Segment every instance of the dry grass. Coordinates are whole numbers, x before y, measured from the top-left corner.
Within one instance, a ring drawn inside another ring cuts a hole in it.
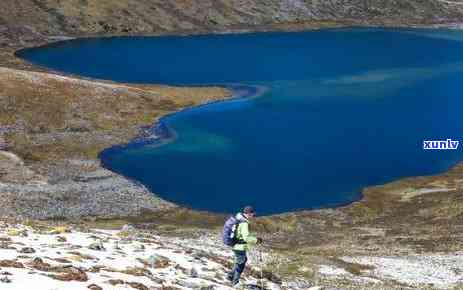
[[[359,276],[363,274],[363,272],[367,271],[375,269],[374,268],[374,266],[361,264],[357,263],[347,262],[341,259],[337,258],[331,258],[331,261],[338,266],[343,268],[348,272],[354,275]]]
[[[184,231],[187,229],[197,229],[220,230],[224,222],[226,217],[221,215],[204,212],[196,211],[184,208],[174,208],[168,210],[156,212],[146,211],[140,215],[135,217],[129,217],[106,219],[98,219],[87,222],[91,225],[101,228],[116,229],[121,227],[125,224],[145,224],[146,227],[166,231],[173,232],[177,230]]]
[[[127,85],[89,81],[49,74],[0,68],[0,125],[16,125],[23,129],[8,136],[10,142],[16,152],[25,159],[36,161],[64,158],[69,156],[95,158],[102,149],[118,142],[125,142],[135,135],[138,127],[151,124],[161,116],[167,113],[181,109],[185,107],[213,100],[226,98],[230,94],[223,88],[178,88],[163,86]],[[114,138],[107,138],[107,142],[85,139],[89,133],[111,136],[115,134]],[[70,133],[61,138],[52,135],[56,133]],[[42,140],[49,138],[48,143]]]

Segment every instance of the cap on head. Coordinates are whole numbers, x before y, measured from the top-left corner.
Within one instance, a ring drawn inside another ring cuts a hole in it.
[[[247,206],[243,209],[243,213],[246,214],[255,214],[255,211],[253,207],[251,206]]]

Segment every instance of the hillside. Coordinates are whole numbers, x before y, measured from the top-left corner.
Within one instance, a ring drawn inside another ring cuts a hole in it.
[[[0,200],[0,289],[7,289],[55,289],[229,289],[223,280],[230,253],[217,239],[224,216],[180,208],[157,197],[145,188],[102,167],[96,156],[104,148],[123,143],[146,132],[146,127],[164,115],[187,107],[230,97],[230,92],[220,88],[178,88],[154,85],[131,85],[59,75],[34,66],[16,57],[14,53],[19,49],[74,37],[119,35],[279,30],[293,30],[352,25],[412,26],[463,26],[463,0],[183,0],[0,0]],[[443,174],[407,179],[364,189],[364,199],[344,207],[258,218],[253,228],[268,243],[264,255],[268,289],[463,289],[463,198],[463,163]],[[261,269],[252,252],[252,270],[245,275],[248,283],[255,283]],[[56,220],[62,220],[71,232],[54,229]],[[133,223],[138,228],[120,232],[125,223]],[[148,263],[152,255],[159,264]]]
[[[59,289],[78,289],[105,290],[127,289],[150,290],[181,290],[185,289],[212,290],[226,290],[233,289],[225,278],[232,265],[233,258],[231,251],[222,245],[217,232],[198,230],[184,230],[180,232],[167,231],[159,227],[141,229],[128,225],[112,229],[97,229],[89,224],[76,225],[35,223],[28,222],[28,225],[0,223],[0,239],[1,243],[0,256],[0,288],[10,290],[36,289],[40,290]],[[319,258],[316,262],[312,261],[300,266],[304,274],[296,278],[284,275],[285,268],[292,263],[291,259],[274,251],[259,247],[251,249],[249,266],[244,273],[242,282],[246,285],[246,289],[263,290],[299,290],[370,289],[387,290],[402,289],[461,289],[461,271],[463,271],[462,256],[449,254],[415,255],[406,257],[345,255],[338,257]]]
[[[101,167],[97,159],[98,153],[111,146],[123,143],[143,133],[141,127],[150,125],[163,115],[190,106],[227,97],[229,93],[223,88],[199,88],[156,86],[128,85],[84,80],[46,73],[0,68],[0,129],[7,140],[7,146],[12,153],[0,151],[0,193],[2,197],[0,216],[22,216],[22,212],[32,218],[44,218],[54,216],[80,216],[131,215],[140,213],[141,208],[154,210],[165,207],[166,203],[152,197],[149,191]],[[17,159],[14,154],[21,156]]]
[[[328,1],[308,0],[176,0],[169,1],[159,0],[122,0],[118,1],[102,0],[2,0],[0,4],[0,34],[4,36],[3,41],[37,34],[49,36],[65,35],[112,34],[129,34],[138,33],[149,34],[173,31],[177,32],[223,30],[266,26],[272,28],[287,24],[306,25],[323,25],[324,21],[332,25],[335,22],[358,25],[367,24],[404,25],[418,24],[424,25],[444,23],[460,22],[463,16],[463,1],[459,0],[448,1],[442,0],[409,0],[395,1],[373,0],[332,0]]]
[[[126,225],[123,230],[97,230],[89,228],[72,228],[67,226],[51,227],[41,225],[29,226],[0,224],[0,238],[2,245],[0,252],[0,265],[2,269],[0,276],[0,284],[3,289],[19,290],[35,288],[40,289],[90,289],[95,290],[108,289],[137,289],[141,290],[156,289],[169,289],[173,290],[190,289],[232,289],[226,279],[232,259],[230,252],[218,242],[216,237],[203,233],[188,237],[170,237],[151,231],[140,231]],[[257,284],[259,273],[256,267],[247,271],[245,278],[248,284]],[[265,279],[267,289],[281,289],[277,285]]]

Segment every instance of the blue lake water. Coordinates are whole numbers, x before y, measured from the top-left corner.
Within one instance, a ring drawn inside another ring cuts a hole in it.
[[[60,71],[91,77],[126,82],[157,83],[188,85],[224,85],[257,97],[237,99],[198,107],[165,117],[162,123],[176,133],[175,138],[161,146],[159,142],[142,142],[108,149],[100,155],[106,167],[140,182],[165,199],[194,208],[219,212],[233,212],[247,204],[253,204],[261,215],[304,209],[336,206],[360,199],[362,187],[388,182],[402,177],[434,174],[444,171],[463,159],[463,148],[453,151],[423,151],[423,140],[452,138],[460,142],[462,136],[463,32],[446,30],[334,29],[310,32],[196,36],[188,37],[146,37],[91,39],[64,42],[42,48],[23,51],[19,54],[29,61]]]

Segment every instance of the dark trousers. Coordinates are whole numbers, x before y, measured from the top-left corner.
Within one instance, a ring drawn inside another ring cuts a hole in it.
[[[244,270],[247,260],[247,258],[246,251],[239,251],[233,250],[233,251],[235,255],[235,261],[234,266],[232,270],[228,275],[228,279],[233,282],[231,283],[234,285],[238,283],[240,279],[241,275]]]

